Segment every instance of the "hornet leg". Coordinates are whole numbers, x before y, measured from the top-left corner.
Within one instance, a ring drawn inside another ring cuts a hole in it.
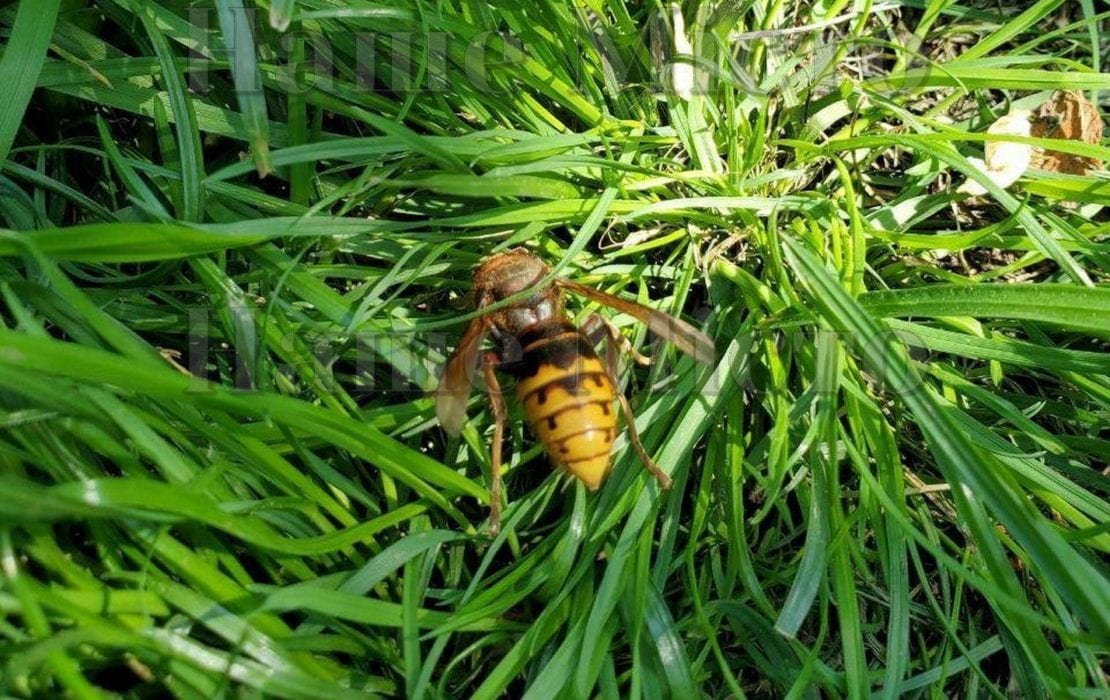
[[[597,313],[592,313],[582,325],[581,330],[596,347],[601,341],[607,339],[612,343],[616,343],[620,350],[631,357],[638,364],[645,366],[652,364],[652,359],[638,352],[632,345],[630,340],[627,339],[611,321]]]
[[[582,330],[596,346],[604,336],[606,340],[606,360],[608,376],[616,390],[631,442],[642,464],[652,475],[663,489],[669,489],[673,483],[670,477],[660,469],[647,453],[641,442],[629,401],[619,387],[618,376],[618,348],[632,356],[637,363],[650,364],[651,360],[636,351],[630,343],[609,320],[595,313],[590,316],[582,326]]]
[[[491,401],[494,420],[494,434],[491,449],[491,475],[492,479],[490,509],[490,530],[492,534],[498,534],[500,527],[502,484],[501,474],[502,464],[502,445],[506,420],[506,409],[500,386],[495,373],[495,368],[498,363],[498,359],[494,353],[488,353],[483,364],[483,370],[486,383],[486,389]]]

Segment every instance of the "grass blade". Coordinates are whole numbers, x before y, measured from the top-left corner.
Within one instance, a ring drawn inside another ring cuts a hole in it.
[[[61,0],[20,0],[9,39],[0,62],[0,81],[7,86],[8,96],[0,110],[0,162],[6,161],[37,83],[39,74],[43,67],[60,8]]]

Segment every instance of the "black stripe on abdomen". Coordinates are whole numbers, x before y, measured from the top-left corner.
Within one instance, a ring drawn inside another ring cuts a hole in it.
[[[543,366],[551,366],[565,370],[575,365],[579,358],[586,360],[597,358],[596,352],[588,340],[578,330],[568,323],[553,322],[534,327],[523,333],[517,338],[523,350],[523,355],[518,362],[506,362],[501,368],[518,379],[523,379],[535,376]]]

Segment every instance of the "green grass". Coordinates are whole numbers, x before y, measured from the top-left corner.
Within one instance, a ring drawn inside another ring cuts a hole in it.
[[[1091,1],[1042,0],[1012,11],[994,3],[905,0],[853,15],[853,3],[687,2],[697,66],[716,77],[688,102],[666,92],[647,28],[670,7],[645,3],[527,3],[334,1],[24,0],[0,8],[4,99],[0,108],[0,669],[4,696],[526,697],[1105,697],[1110,636],[1110,217],[1106,173],[1072,177],[1030,172],[1013,188],[971,201],[953,193],[982,152],[985,128],[1012,105],[1033,108],[1057,89],[1079,88],[1095,101],[1110,88],[1099,62],[1106,19]],[[676,485],[662,494],[622,439],[607,485],[595,495],[550,469],[511,402],[505,528],[488,535],[490,408],[477,391],[461,439],[448,439],[435,422],[430,390],[472,313],[466,295],[472,268],[485,254],[525,244],[564,275],[698,322],[718,343],[716,364],[699,367],[623,316],[609,314],[656,365],[623,374],[646,446]],[[1056,142],[1060,149],[1110,162],[1108,147]]]

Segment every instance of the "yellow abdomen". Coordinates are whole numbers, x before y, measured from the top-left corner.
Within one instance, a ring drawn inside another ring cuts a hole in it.
[[[616,434],[616,417],[613,407],[615,390],[603,365],[585,339],[576,331],[567,331],[557,336],[543,339],[532,346],[525,346],[522,364],[528,367],[527,373],[518,374],[517,393],[532,431],[543,444],[553,464],[563,467],[593,491],[600,486],[609,469],[611,448]]]

